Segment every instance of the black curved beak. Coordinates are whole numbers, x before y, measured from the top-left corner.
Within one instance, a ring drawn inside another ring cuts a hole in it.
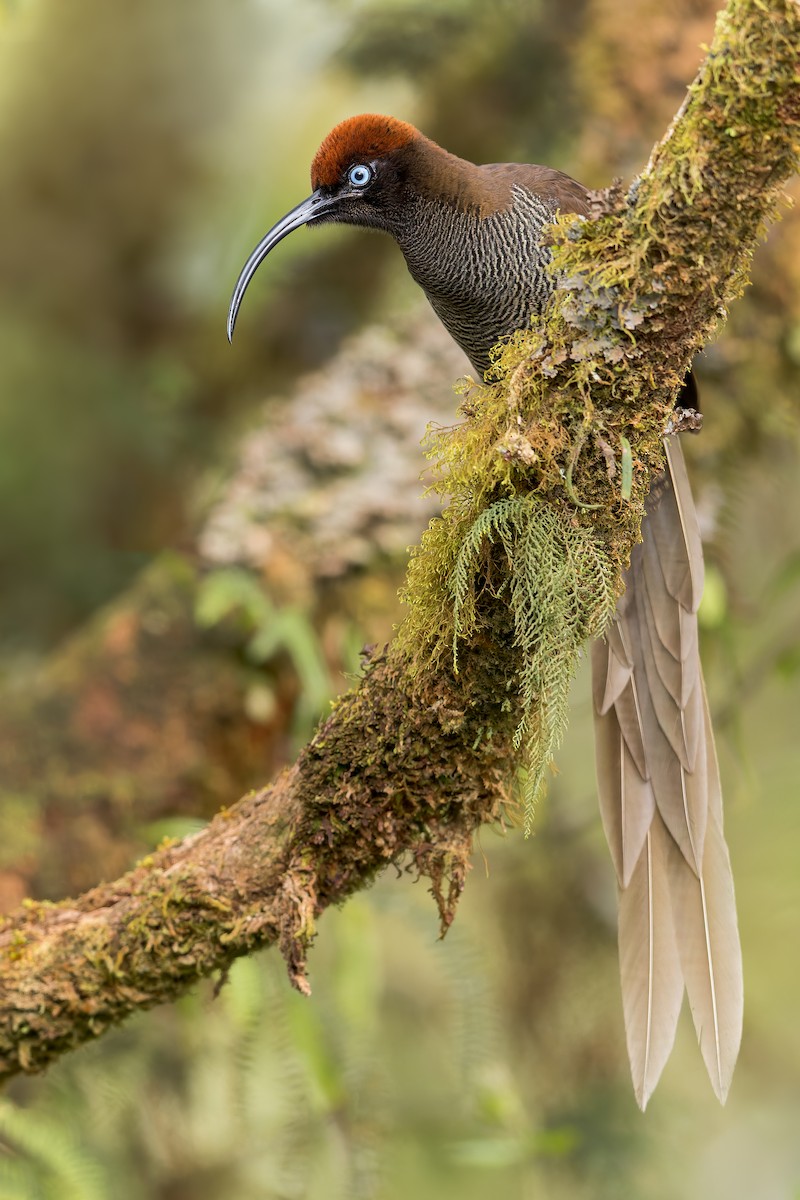
[[[227,334],[229,342],[232,340],[236,319],[246,290],[260,264],[273,248],[289,233],[330,211],[333,206],[332,198],[323,196],[319,191],[315,191],[312,195],[294,208],[272,227],[268,233],[263,237],[248,258],[236,282],[230,304],[227,323]]]

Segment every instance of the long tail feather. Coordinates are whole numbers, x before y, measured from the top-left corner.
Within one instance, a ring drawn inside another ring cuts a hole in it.
[[[620,891],[619,914],[619,945],[621,982],[627,1044],[635,1095],[639,1106],[644,1110],[672,1049],[683,995],[684,983],[675,931],[665,858],[670,837],[656,813],[629,885]]]
[[[699,1044],[715,1092],[723,1104],[727,1096],[741,1041],[743,1014],[743,986],[742,961],[730,860],[722,829],[721,793],[707,705],[703,696],[709,745],[709,781],[710,809],[701,875],[698,879],[689,868],[674,844],[669,848],[668,864],[669,886],[676,926],[680,930],[679,949],[683,974]]]
[[[738,1052],[742,1022],[742,967],[730,863],[723,835],[719,775],[699,656],[696,614],[702,592],[703,566],[699,528],[678,439],[666,443],[668,470],[653,484],[642,529],[643,543],[635,547],[612,628],[592,649],[597,771],[601,813],[620,888],[619,944],[626,1036],[637,1101],[644,1107],[670,1054],[685,981],[703,1057],[716,1094],[724,1101]]]

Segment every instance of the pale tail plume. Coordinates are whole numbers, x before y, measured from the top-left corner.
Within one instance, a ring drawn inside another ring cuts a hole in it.
[[[742,963],[730,859],[722,830],[722,814],[718,772],[707,708],[703,694],[709,748],[708,765],[710,806],[702,873],[699,879],[689,869],[675,846],[671,846],[668,861],[669,886],[676,925],[681,931],[679,949],[689,1002],[702,1054],[714,1089],[721,1102],[726,1100],[740,1045],[743,1015]]]
[[[644,1110],[672,1049],[683,994],[684,984],[675,932],[665,859],[669,836],[656,813],[629,885],[620,892],[619,919],[619,945],[623,1003],[629,1057],[637,1102]]]
[[[636,1099],[644,1109],[670,1053],[685,983],[703,1057],[717,1097],[725,1100],[738,1052],[742,1025],[742,967],[730,862],[723,834],[719,775],[699,657],[696,614],[703,583],[702,545],[682,453],[676,438],[666,444],[668,471],[653,484],[642,529],[643,543],[635,546],[613,625],[592,651],[598,789],[602,818],[620,888],[619,949],[626,1036]]]

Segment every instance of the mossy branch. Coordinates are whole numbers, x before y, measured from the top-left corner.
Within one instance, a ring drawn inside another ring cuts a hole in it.
[[[553,265],[560,287],[544,326],[514,338],[498,355],[499,384],[466,400],[464,424],[434,439],[442,492],[452,497],[448,510],[428,531],[412,560],[407,590],[409,616],[391,649],[371,664],[359,686],[340,701],[297,762],[273,787],[244,798],[198,835],[160,850],[128,875],[69,903],[25,905],[0,928],[0,1075],[39,1070],[58,1055],[142,1008],[172,998],[201,978],[260,946],[278,942],[297,986],[305,990],[305,955],[320,912],[368,884],[385,864],[407,861],[430,878],[446,928],[464,883],[473,832],[481,822],[497,820],[506,804],[520,739],[539,770],[546,762],[562,727],[564,689],[579,644],[603,623],[638,531],[650,478],[662,467],[662,441],[678,386],[695,350],[708,339],[742,287],[758,236],[778,205],[782,183],[797,167],[800,120],[800,9],[794,0],[733,0],[720,16],[714,44],[683,108],[632,189],[598,196],[595,220],[563,219],[553,230]],[[553,681],[542,672],[554,643],[566,649]],[[544,583],[555,596],[542,606]]]
[[[470,593],[479,596],[490,579],[510,577],[509,599],[515,616],[522,736],[528,773],[526,823],[564,728],[566,695],[582,641],[603,629],[640,527],[651,479],[663,466],[663,436],[675,427],[675,399],[694,354],[712,335],[743,288],[756,241],[779,204],[782,184],[797,168],[800,137],[800,12],[796,0],[733,0],[719,16],[714,44],[670,129],[627,194],[616,188],[594,195],[594,220],[564,215],[553,227],[551,265],[558,286],[545,322],[515,335],[495,353],[496,386],[467,396],[464,425],[434,437],[430,453],[438,465],[438,491],[452,499],[443,519],[433,523],[412,560],[405,596],[411,610],[401,636],[418,663],[438,662],[476,628]],[[526,510],[534,529],[519,526],[514,546],[504,537],[501,563],[489,535],[503,504],[532,496],[539,502]],[[471,546],[469,578],[465,577],[465,546]],[[447,604],[447,580],[459,603]]]
[[[497,820],[508,794],[512,730],[503,691],[511,665],[507,652],[493,658],[486,644],[465,654],[463,686],[444,678],[423,689],[410,687],[406,663],[386,654],[371,662],[359,687],[342,698],[295,763],[271,787],[245,797],[198,834],[158,850],[120,880],[99,886],[78,899],[57,904],[28,902],[0,923],[0,1078],[42,1068],[57,1055],[100,1033],[132,1012],[175,997],[202,977],[225,968],[237,957],[274,942],[281,946],[294,985],[306,992],[305,957],[319,913],[370,883],[382,868],[406,856],[410,870],[429,876],[446,929],[465,880],[473,830],[483,822]]]

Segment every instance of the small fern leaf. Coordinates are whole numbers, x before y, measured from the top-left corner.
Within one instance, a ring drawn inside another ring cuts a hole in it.
[[[517,685],[520,714],[515,734],[515,746],[521,752],[525,769],[523,790],[526,834],[530,832],[535,805],[544,788],[547,772],[562,739],[568,719],[568,693],[584,641],[600,633],[614,608],[616,569],[589,525],[574,522],[574,515],[527,495],[495,502],[477,516],[462,540],[449,583],[454,607],[453,657],[456,670],[458,642],[475,632],[477,585],[492,546],[501,545],[509,575],[508,596],[514,622],[514,642],[520,653]]]

